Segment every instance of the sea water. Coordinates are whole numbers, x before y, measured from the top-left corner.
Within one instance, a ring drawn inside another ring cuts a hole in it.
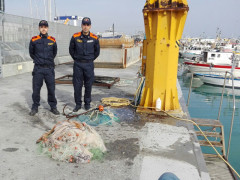
[[[209,85],[202,84],[199,78],[194,78],[188,110],[192,118],[214,119],[216,120],[218,116],[218,112],[221,99],[222,87],[217,87]],[[236,96],[236,107],[232,135],[230,148],[229,155],[228,159],[231,165],[236,169],[239,174],[240,172],[240,89],[235,90]],[[231,124],[233,108],[233,98],[231,89],[226,89],[224,94],[222,107],[220,119],[221,123],[224,125],[225,141],[226,152],[227,151],[228,145],[229,135]],[[178,77],[178,80],[180,85],[186,102],[187,102],[188,95],[191,76],[190,74],[184,74]],[[202,148],[204,153],[214,152],[206,148]]]

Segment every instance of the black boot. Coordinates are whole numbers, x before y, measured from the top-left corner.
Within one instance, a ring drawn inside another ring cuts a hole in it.
[[[81,105],[76,105],[76,106],[73,111],[74,112],[76,112],[81,109]]]
[[[38,114],[38,109],[32,109],[30,113],[29,114],[30,116],[34,116],[37,112]]]
[[[91,108],[90,105],[91,104],[85,104],[84,106],[85,110],[89,110]]]
[[[51,108],[51,112],[56,115],[60,115],[60,112],[56,109],[58,108]]]

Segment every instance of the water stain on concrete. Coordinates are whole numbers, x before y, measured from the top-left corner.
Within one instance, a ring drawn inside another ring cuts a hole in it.
[[[18,148],[5,148],[7,149],[3,149],[3,151],[10,152],[14,152],[20,149]]]
[[[29,116],[29,109],[21,105],[21,104],[17,102],[13,104],[12,104],[11,108],[12,107],[21,113],[25,114],[27,119],[30,119],[31,125],[33,127],[41,126],[43,129],[47,131],[47,130],[51,129],[51,128],[44,124],[43,120],[37,116]]]
[[[107,143],[105,144],[108,151],[105,156],[106,159],[109,160],[127,159],[129,159],[133,160],[139,153],[140,149],[138,143],[137,145],[138,139],[139,138],[128,138],[130,139],[118,140],[117,140],[113,142]]]
[[[131,161],[127,161],[126,160],[125,165],[130,166],[132,166],[134,163]]]
[[[177,126],[179,122],[178,120],[168,116],[169,115],[163,114],[165,113],[153,114],[143,113],[140,115],[141,119],[139,123],[140,125],[141,123],[143,127],[146,123],[150,122],[155,123],[169,124],[167,125]],[[181,125],[182,126],[185,124]]]

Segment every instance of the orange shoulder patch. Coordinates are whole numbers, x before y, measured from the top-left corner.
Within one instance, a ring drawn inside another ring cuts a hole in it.
[[[51,36],[46,37],[54,42],[56,42],[55,38]]]
[[[90,33],[90,37],[95,38],[93,39],[98,39],[98,36],[92,33]]]
[[[81,36],[81,32],[77,32],[79,33],[76,33],[72,36],[75,38]]]
[[[36,36],[32,37],[32,42],[36,41],[37,40],[42,38],[38,35],[39,36]]]

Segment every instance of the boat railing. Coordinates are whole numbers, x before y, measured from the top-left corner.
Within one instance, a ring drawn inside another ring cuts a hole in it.
[[[235,98],[235,91],[234,82],[235,76],[234,78],[234,73],[233,73],[237,62],[238,63],[240,60],[240,53],[236,52],[233,52],[233,55],[232,60],[233,58],[232,70],[231,72],[227,71],[225,73],[224,83],[223,86],[221,99],[219,109],[218,115],[218,119],[217,120],[221,119],[220,118],[221,110],[223,99],[223,97],[225,89],[226,84],[227,74],[230,74],[232,79],[232,88],[233,104],[233,108],[231,124],[229,135],[229,139],[228,144],[226,158],[228,159],[230,149],[231,141],[232,132],[234,120],[235,114],[236,105]]]
[[[210,75],[208,74],[213,75],[223,75],[221,76],[225,75],[225,72],[213,71],[197,71],[192,74],[199,74],[197,73],[202,74],[207,74]]]
[[[230,149],[231,141],[232,132],[234,119],[235,115],[236,104],[235,103],[235,94],[234,81],[234,77],[233,73],[226,71],[225,74],[224,82],[223,86],[221,99],[219,109],[218,116],[217,120],[221,120],[220,119],[221,110],[222,106],[224,93],[226,84],[227,74],[230,74],[232,78],[232,89],[233,105],[233,110],[232,114],[231,125],[229,134],[229,138],[226,157],[228,159]]]
[[[226,80],[228,77],[229,79],[228,74],[231,76],[232,80],[232,89],[233,105],[233,110],[232,114],[231,125],[230,129],[228,145],[227,150],[226,159],[228,159],[229,155],[230,147],[231,143],[231,139],[232,133],[233,125],[235,114],[236,105],[235,102],[235,96],[234,79],[234,74],[228,71],[226,71],[225,74],[224,82],[222,92],[220,104],[218,113],[218,117],[217,120],[220,120],[221,108],[222,108],[223,98],[225,90],[226,84]],[[191,73],[191,77],[188,96],[187,102],[187,106],[189,106],[191,91],[193,82],[194,74],[195,73]]]
[[[191,77],[189,89],[187,103],[186,105],[188,106],[190,101],[191,92],[192,86],[194,75],[194,74],[198,73],[202,74],[200,73],[205,74],[211,74],[218,75],[222,75],[224,74],[218,71],[198,71],[194,73],[191,73]]]

